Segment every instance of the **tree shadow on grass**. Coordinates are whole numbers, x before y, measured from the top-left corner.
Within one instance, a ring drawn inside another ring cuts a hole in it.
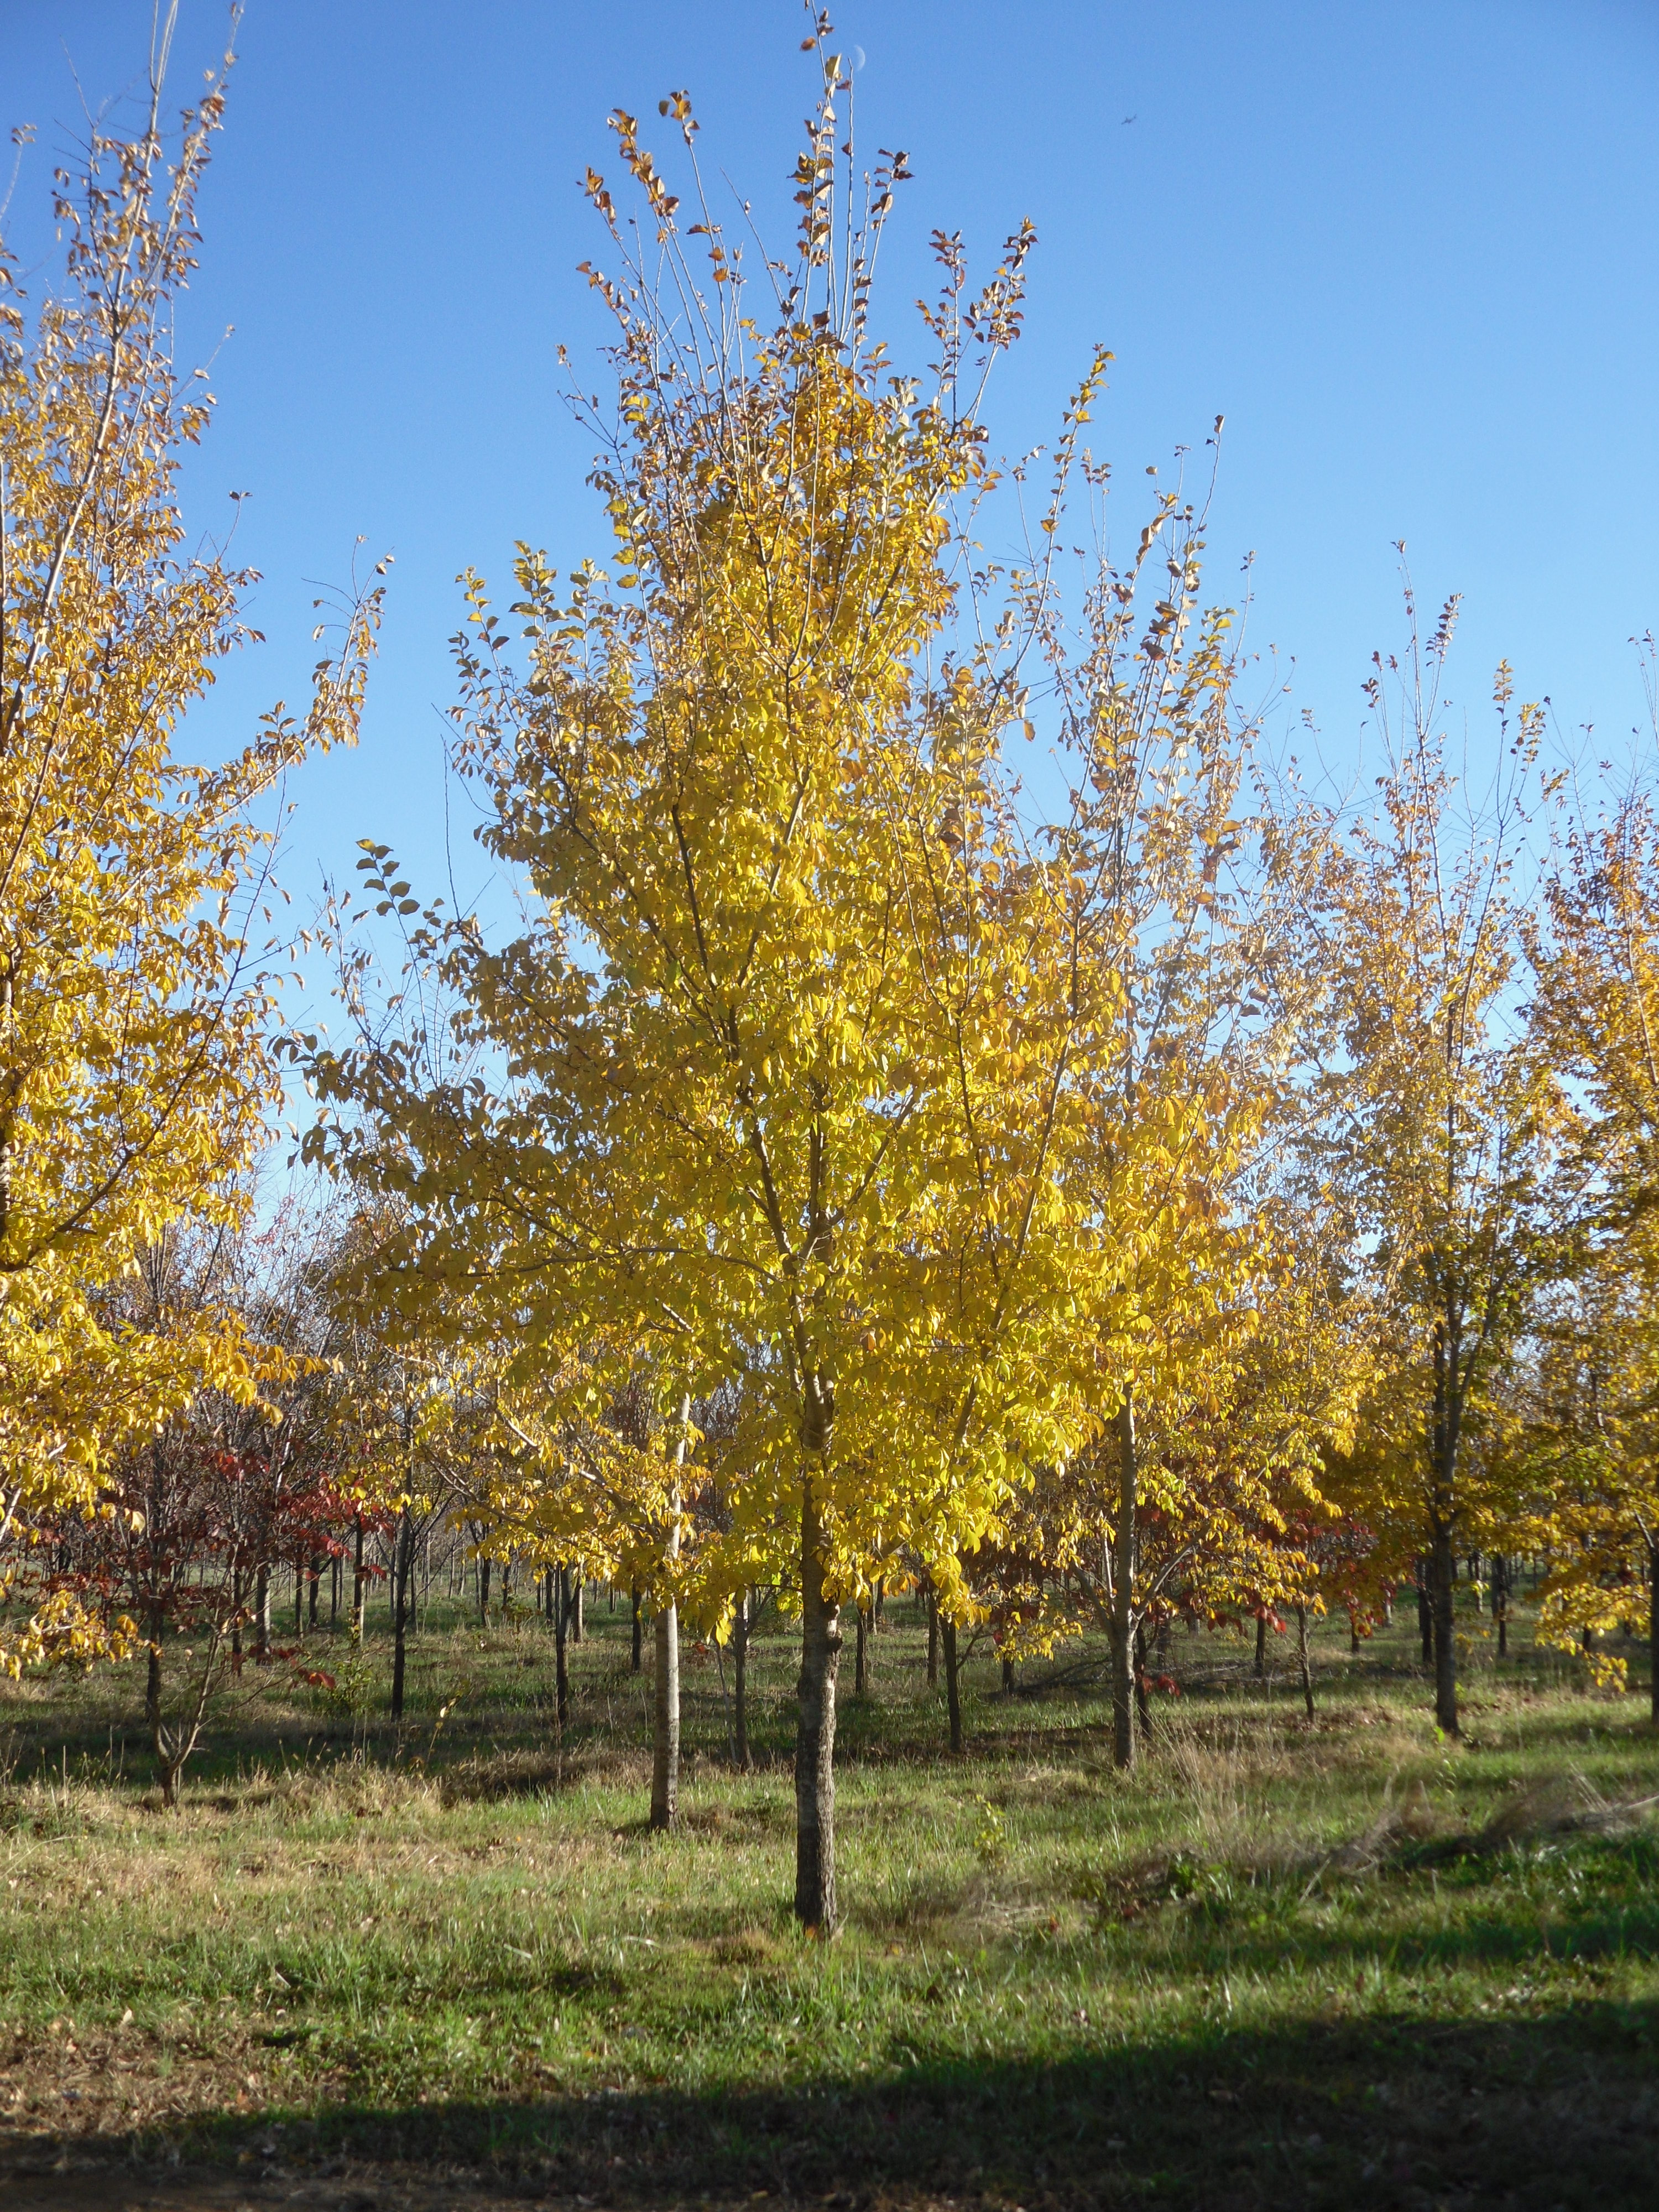
[[[773,2199],[851,2207],[959,2203],[1053,2209],[1169,2203],[1200,2212],[1265,2212],[1267,2207],[1537,2212],[1654,2202],[1659,2005],[1579,2004],[1524,2020],[1431,2024],[1399,2014],[1261,2033],[1216,2031],[1161,2043],[1079,2051],[1052,2063],[914,2063],[862,2080],[822,2078],[792,2091],[689,2094],[665,2089],[613,2089],[579,2097],[373,2109],[343,2105],[311,2117],[210,2118],[141,2146],[110,2146],[112,2195],[92,2194],[85,2145],[76,2191],[31,2197],[13,2145],[14,2200],[19,2204],[215,2203],[210,2174],[264,2174],[278,2193],[244,2188],[225,2202],[405,2205],[543,2198],[628,2207]],[[146,2197],[133,2183],[169,2157],[185,2160],[171,2197]]]

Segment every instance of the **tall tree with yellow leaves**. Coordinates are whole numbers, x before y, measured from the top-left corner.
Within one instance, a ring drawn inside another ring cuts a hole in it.
[[[1577,1231],[1571,1289],[1557,1300],[1529,1395],[1534,1441],[1561,1459],[1562,1471],[1531,1534],[1556,1557],[1544,1618],[1571,1635],[1646,1610],[1650,1644],[1653,1713],[1659,1714],[1659,811],[1650,791],[1635,785],[1602,816],[1571,823],[1545,885],[1544,908],[1530,947],[1538,976],[1534,1019],[1556,1067],[1582,1089],[1572,1164]],[[1653,704],[1654,652],[1650,640],[1644,663]]]
[[[173,751],[181,720],[246,631],[238,608],[247,578],[216,550],[186,556],[175,483],[181,455],[206,429],[212,398],[174,367],[171,310],[196,261],[198,191],[223,106],[223,73],[212,80],[167,151],[161,109],[171,10],[158,24],[146,128],[126,140],[94,126],[81,175],[58,172],[54,210],[67,246],[58,283],[36,301],[24,295],[15,258],[0,243],[0,1544],[36,1504],[85,1500],[100,1452],[181,1404],[202,1381],[238,1382],[236,1345],[145,1341],[122,1329],[100,1293],[179,1215],[229,1221],[246,1202],[244,1176],[279,1090],[267,1042],[272,986],[252,934],[270,858],[252,810],[307,749],[354,737],[378,602],[374,593],[350,606],[341,653],[323,664],[302,725],[276,709],[254,742],[216,769],[188,766]]]
[[[629,115],[611,118],[646,214],[632,245],[602,178],[588,184],[622,265],[593,279],[617,318],[617,408],[595,472],[617,538],[617,573],[582,566],[562,589],[538,554],[518,563],[523,667],[478,582],[470,585],[456,763],[486,801],[485,844],[529,886],[532,921],[501,949],[465,924],[434,922],[417,957],[441,963],[483,1073],[432,1084],[411,1038],[315,1058],[328,1121],[312,1142],[410,1206],[404,1274],[411,1310],[447,1303],[521,1350],[519,1381],[585,1331],[639,1338],[672,1407],[744,1374],[762,1406],[724,1539],[745,1563],[789,1526],[801,1610],[795,1911],[811,1928],[836,1925],[833,1754],[841,1604],[877,1559],[914,1537],[937,1556],[984,1527],[1000,1479],[993,1451],[964,1471],[932,1402],[907,1385],[936,1353],[942,1294],[927,1251],[955,1139],[938,1027],[927,1018],[908,890],[920,878],[914,825],[946,821],[950,800],[927,742],[928,659],[954,612],[952,507],[988,476],[975,404],[985,367],[1018,333],[1024,230],[978,301],[965,303],[946,240],[948,345],[933,390],[896,375],[866,327],[871,259],[902,159],[884,161],[849,247],[836,218],[838,113],[850,80],[819,40],[824,88],[798,173],[801,234],[765,331],[743,309],[741,252],[704,204],[688,229]],[[694,160],[695,121],[679,94],[667,102]]]
[[[1441,681],[1457,608],[1451,601],[1425,645],[1413,638],[1403,665],[1378,666],[1368,689],[1389,750],[1379,815],[1330,847],[1324,933],[1306,953],[1332,980],[1335,1053],[1324,1081],[1333,1158],[1374,1279],[1376,1377],[1352,1467],[1363,1488],[1344,1502],[1372,1526],[1408,1523],[1426,1560],[1433,1621],[1437,1721],[1449,1734],[1459,1729],[1454,1602],[1455,1550],[1478,1515],[1500,1514],[1501,1463],[1475,1450],[1477,1431],[1554,1261],[1552,1170],[1562,1109],[1559,1084],[1522,1018],[1521,915],[1512,885],[1522,827],[1520,778],[1530,769],[1540,727],[1538,710],[1523,707],[1512,724],[1508,671],[1498,672],[1498,751],[1490,802],[1462,798],[1446,765],[1439,720]]]

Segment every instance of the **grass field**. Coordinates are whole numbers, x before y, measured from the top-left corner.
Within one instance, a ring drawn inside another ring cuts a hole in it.
[[[21,2206],[759,2202],[1204,2206],[1641,2206],[1659,2199],[1659,1825],[1618,1808],[1659,1791],[1659,1747],[1641,1698],[1593,1695],[1568,1662],[1530,1650],[1495,1663],[1472,1618],[1465,1741],[1438,1741],[1406,1626],[1349,1655],[1346,1622],[1317,1636],[1319,1719],[1308,1728],[1285,1644],[1261,1684],[1242,1643],[1176,1632],[1164,1663],[1183,1694],[1158,1700],[1153,1747],[1133,1778],[1111,1771],[1100,1652],[1074,1650],[1003,1693],[988,1654],[969,1662],[964,1757],[949,1759],[919,1618],[901,1603],[874,1641],[871,1693],[843,1701],[839,1743],[842,1936],[818,1946],[792,1926],[791,1644],[778,1632],[755,1647],[755,1771],[732,1771],[715,1659],[687,1653],[684,1821],[672,1838],[646,1831],[645,1683],[629,1672],[626,1617],[597,1603],[575,1662],[577,1710],[562,1740],[552,1718],[551,1637],[532,1615],[489,1627],[438,1607],[414,1650],[410,1723],[398,1746],[383,1723],[384,1622],[374,1622],[362,1677],[330,1693],[258,1677],[228,1700],[176,1815],[159,1811],[137,1721],[143,1680],[132,1668],[8,1690],[0,1733],[0,2179]]]

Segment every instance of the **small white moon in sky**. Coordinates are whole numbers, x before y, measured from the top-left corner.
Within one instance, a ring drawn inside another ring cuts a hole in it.
[[[865,68],[866,58],[864,49],[860,46],[854,46],[848,57],[848,64],[850,70],[854,73]]]

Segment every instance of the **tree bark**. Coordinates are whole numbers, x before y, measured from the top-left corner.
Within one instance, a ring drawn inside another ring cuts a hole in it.
[[[1306,1606],[1298,1604],[1296,1609],[1298,1635],[1297,1651],[1299,1674],[1303,1692],[1307,1720],[1311,1727],[1315,1718],[1315,1705],[1313,1690]]]
[[[804,1490],[801,1525],[802,1649],[796,1754],[797,1858],[794,1911],[802,1924],[827,1938],[835,1931],[837,1917],[835,1872],[834,1754],[836,1674],[842,1641],[838,1602],[825,1590],[823,1529],[809,1477]]]
[[[641,1673],[642,1667],[642,1638],[640,1592],[636,1584],[630,1589],[631,1619],[631,1652],[630,1670],[635,1674]]]
[[[488,1557],[481,1557],[478,1562],[479,1614],[481,1626],[488,1626],[492,1562]]]
[[[1000,1660],[1002,1688],[1005,1695],[1012,1695],[1015,1686],[1015,1662],[1005,1650]]]
[[[750,1765],[746,1723],[746,1665],[750,1620],[750,1594],[747,1589],[741,1590],[733,1623],[732,1643],[733,1663],[733,1759],[739,1771],[747,1771]]]
[[[677,1606],[672,1601],[658,1603],[654,1616],[655,1676],[653,1689],[653,1755],[650,1825],[654,1830],[671,1830],[678,1820],[680,1738],[679,1659]],[[690,1395],[683,1395],[679,1409],[679,1436],[675,1455],[676,1468],[684,1466],[690,1417]],[[678,1480],[672,1501],[676,1521],[669,1538],[668,1557],[678,1557],[679,1495]]]
[[[161,1757],[159,1738],[161,1725],[162,1667],[161,1644],[165,1617],[159,1605],[151,1608],[149,1621],[149,1641],[146,1676],[145,1715],[146,1726],[157,1745],[157,1756]]]
[[[393,1632],[394,1642],[391,1717],[395,1728],[402,1723],[404,1701],[408,1604],[413,1550],[413,1528],[409,1510],[405,1505],[399,1517],[393,1558]]]
[[[365,1532],[362,1515],[360,1511],[356,1517],[351,1632],[355,1643],[361,1647],[364,1634],[366,1578],[364,1564]]]
[[[1151,1717],[1147,1686],[1148,1657],[1145,1622],[1143,1619],[1136,1622],[1133,1640],[1134,1665],[1133,1669],[1134,1698],[1137,1732],[1140,1741],[1149,1741],[1151,1735]]]
[[[868,1686],[868,1671],[867,1656],[868,1627],[866,1608],[860,1605],[855,1610],[855,1670],[854,1695],[861,1697],[866,1693]]]
[[[1655,1723],[1659,1723],[1659,1537],[1649,1541],[1648,1553],[1650,1618],[1650,1716]]]
[[[548,1602],[553,1615],[556,1655],[556,1701],[557,1722],[562,1731],[568,1721],[569,1695],[567,1644],[568,1640],[568,1611],[566,1601],[566,1570],[561,1568],[548,1576]]]
[[[1434,1657],[1433,1617],[1428,1587],[1430,1570],[1425,1558],[1419,1562],[1417,1577],[1417,1601],[1422,1662],[1425,1668],[1432,1665]]]
[[[1267,1619],[1264,1612],[1258,1613],[1256,1622],[1255,1672],[1257,1679],[1265,1679],[1267,1672]]]
[[[1429,1555],[1430,1602],[1432,1623],[1437,1723],[1447,1735],[1460,1734],[1457,1697],[1454,1607],[1455,1568],[1451,1529],[1437,1518],[1431,1527],[1431,1547]]]
[[[1111,1651],[1115,1763],[1121,1771],[1132,1770],[1136,1758],[1135,1707],[1133,1678],[1135,1553],[1138,1497],[1138,1466],[1133,1401],[1126,1395],[1116,1419],[1120,1466],[1120,1492],[1115,1525],[1112,1537],[1113,1577],[1109,1630]]]
[[[584,1603],[585,1574],[583,1569],[579,1565],[571,1571],[572,1595],[570,1628],[570,1641],[574,1644],[581,1644],[584,1636]]]
[[[254,1653],[257,1662],[264,1663],[269,1658],[270,1647],[271,1609],[270,1572],[268,1564],[261,1563],[256,1570],[254,1613]]]
[[[946,1692],[950,1750],[954,1754],[960,1754],[963,1748],[963,1738],[957,1626],[953,1619],[945,1615],[939,1624]]]
[[[939,1634],[939,1623],[936,1594],[930,1586],[925,1595],[927,1620],[927,1681],[929,1688],[937,1687]]]

